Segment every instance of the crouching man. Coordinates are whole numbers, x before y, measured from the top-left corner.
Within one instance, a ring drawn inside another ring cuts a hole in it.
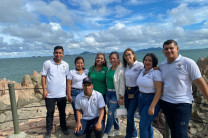
[[[104,128],[104,125],[102,121],[104,114],[104,109],[105,103],[102,94],[94,90],[93,91],[93,86],[92,81],[90,78],[87,78],[83,79],[83,86],[84,92],[80,93],[77,97],[75,102],[75,106],[77,115],[77,123],[75,129],[75,135],[77,136],[81,136],[84,134],[86,134],[86,138],[90,138],[91,136],[91,130],[93,130],[95,134],[96,138],[100,138]]]

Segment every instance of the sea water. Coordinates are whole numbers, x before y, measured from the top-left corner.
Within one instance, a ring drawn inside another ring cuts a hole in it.
[[[4,78],[6,78],[8,80],[17,81],[15,82],[21,83],[21,82],[25,74],[31,75],[35,69],[39,74],[41,72],[44,61],[48,60],[53,58],[53,56],[49,57],[36,57],[18,58],[14,58],[0,59],[0,80]],[[201,58],[206,58],[208,55],[208,49],[196,49],[194,50],[180,50],[179,53],[184,56],[192,59],[197,62],[198,59]],[[140,52],[135,52],[137,58],[141,63],[144,55],[151,52],[153,53],[157,56],[159,60],[159,65],[164,59],[165,61],[165,57],[162,52],[163,51],[138,51]],[[85,68],[89,69],[94,63],[96,54],[88,54],[86,55],[79,55],[81,56],[84,58],[85,62]],[[75,67],[74,64],[74,60],[78,55],[67,55],[62,59],[65,61],[69,64],[70,69],[72,69]],[[108,66],[110,65],[109,62],[109,54],[106,54],[106,58],[108,62]],[[122,62],[122,54],[124,53],[120,53],[120,58]]]

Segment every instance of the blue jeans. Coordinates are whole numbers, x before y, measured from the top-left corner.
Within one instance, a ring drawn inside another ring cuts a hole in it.
[[[97,138],[101,138],[102,133],[104,128],[104,125],[102,121],[101,120],[102,125],[102,129],[99,131],[96,130],[95,127],[96,124],[99,118],[100,117],[97,117],[91,120],[89,120],[81,119],[82,129],[78,131],[80,132],[74,134],[77,136],[79,136],[77,137],[84,135],[82,134],[86,134],[86,138],[90,138],[91,129],[93,129],[94,133],[95,133],[95,137]]]
[[[134,115],[136,111],[138,104],[138,87],[136,87],[130,90],[131,91],[135,91],[135,94],[133,99],[129,99],[128,96],[128,90],[126,89],[125,95],[124,99],[125,97],[125,106],[127,110],[127,123],[126,134],[125,138],[128,138],[137,137],[137,131],[135,125],[134,119]]]
[[[160,108],[159,101],[155,107],[154,115],[150,116],[149,114],[148,116],[148,110],[154,98],[155,94],[144,94],[140,93],[138,98],[139,102],[138,104],[140,116],[139,131],[140,129],[140,138],[153,138],[154,129],[153,131],[152,121],[153,121],[155,117],[157,117],[158,114],[160,110]]]
[[[65,111],[66,103],[66,97],[61,97],[63,98],[45,98],[45,102],[47,111],[46,122],[46,128],[47,132],[51,132],[53,128],[53,122],[55,107],[56,102],[57,102],[57,106],[59,111],[59,115],[60,125],[62,129],[66,129],[66,115]]]
[[[190,120],[192,109],[192,104],[184,103],[175,104],[171,103],[161,100],[161,107],[164,114],[165,114],[166,120],[171,132],[171,138],[188,138],[188,125]]]
[[[116,92],[114,91],[107,91],[106,96],[106,102],[108,109],[108,114],[106,127],[104,133],[105,133],[109,134],[112,127],[114,124],[114,129],[118,130],[120,129],[119,125],[119,121],[117,117],[116,119],[114,116],[116,109],[120,108],[119,107],[118,102],[116,95]]]
[[[74,113],[74,117],[77,123],[77,119],[75,106],[76,96],[82,92],[84,90],[79,89],[81,90],[77,89],[73,89],[72,87],[71,92],[71,94],[73,101],[71,104],[72,104],[72,106]]]

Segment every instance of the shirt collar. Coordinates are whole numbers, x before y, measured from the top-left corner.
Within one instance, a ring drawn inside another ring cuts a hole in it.
[[[136,62],[135,60],[131,68],[132,68],[138,63],[137,59]],[[128,64],[127,63],[127,67],[130,68]]]
[[[171,62],[173,63],[181,60],[182,58],[183,57],[179,54],[175,61]],[[165,62],[167,64],[169,64],[167,58]],[[170,62],[170,64],[171,64],[171,63]]]
[[[53,64],[60,65],[56,63],[52,57],[51,61]],[[63,61],[62,59],[60,64],[64,63],[63,62]]]
[[[95,91],[93,90],[91,97],[95,94]],[[85,97],[86,97],[84,93],[84,92],[83,90],[82,96]]]

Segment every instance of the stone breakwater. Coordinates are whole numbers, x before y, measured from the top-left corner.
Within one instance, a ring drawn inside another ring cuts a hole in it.
[[[8,87],[8,83],[14,83],[15,87],[16,100],[18,108],[18,113],[20,121],[20,129],[28,134],[33,135],[39,136],[45,133],[45,122],[46,110],[44,105],[44,101],[42,97],[41,74],[34,71],[32,75],[25,75],[21,83],[22,84],[17,83],[13,81],[7,80],[4,77],[0,82],[0,136],[6,136],[13,133],[13,124],[12,120],[12,116],[10,108],[10,101]],[[197,89],[195,85],[193,85],[193,92],[194,98],[192,114],[192,118],[190,122],[189,129],[189,137],[208,137],[208,117],[207,119],[208,113],[208,103],[206,100]],[[153,125],[157,128],[160,128],[160,133],[156,128],[154,133],[155,137],[162,137],[161,133],[164,134],[165,125],[165,121],[163,113],[160,113],[158,117],[154,121]],[[197,63],[207,84],[208,84],[208,57],[204,59],[202,58],[197,61]],[[72,132],[75,125],[75,122],[73,118],[73,113],[71,105],[67,105],[67,123]],[[53,131],[55,135],[60,135],[58,129],[59,131],[59,124],[58,117],[55,117],[54,122],[54,129]],[[124,118],[121,123],[123,127],[122,134],[125,135],[126,120]],[[55,116],[58,116],[58,113],[56,111]],[[36,117],[40,117],[37,119],[31,119]],[[32,118],[27,120],[23,120],[27,118]],[[139,120],[137,120],[137,129]]]

